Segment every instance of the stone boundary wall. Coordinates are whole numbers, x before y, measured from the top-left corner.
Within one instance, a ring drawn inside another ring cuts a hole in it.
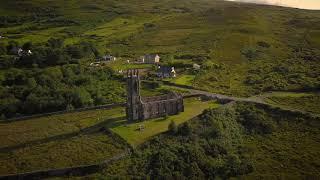
[[[149,102],[158,101],[171,99],[172,98],[168,95],[161,95],[159,96],[142,96],[141,99],[142,102]]]
[[[180,97],[180,95],[176,93],[171,93],[169,94],[157,96],[145,97],[141,97],[141,103],[144,104],[159,102],[162,102],[172,100],[178,100]]]
[[[67,113],[71,113],[85,111],[89,110],[106,109],[110,109],[115,107],[119,107],[123,106],[123,107],[127,104],[125,103],[113,103],[115,104],[110,104],[97,106],[81,108],[76,109],[72,110],[57,111],[55,112],[48,113],[38,114],[27,116],[18,117],[2,120],[0,120],[0,124],[1,122],[4,123],[9,122],[20,121],[29,119],[33,118],[37,118],[49,116],[63,114]]]
[[[188,98],[201,97],[199,98],[205,97],[203,94],[187,94],[183,95],[183,98]]]
[[[183,97],[184,99],[189,98],[199,97],[200,98],[203,100],[216,100],[218,103],[225,104],[232,102],[232,100],[220,98],[212,97],[204,94],[198,93],[194,94],[189,94],[183,95]]]
[[[82,176],[94,173],[102,169],[112,162],[119,160],[131,154],[131,153],[130,149],[127,149],[127,150],[113,157],[96,164],[87,165],[71,167],[64,168],[58,169],[51,169],[39,171],[34,171],[25,173],[8,175],[0,176],[0,180],[18,180],[25,179],[29,180],[36,179],[42,179],[50,177],[68,176],[72,175],[73,176]]]
[[[182,85],[170,82],[166,81],[162,81],[162,82],[164,85],[168,85],[184,88],[189,89],[193,89],[198,90],[192,86],[184,85]]]

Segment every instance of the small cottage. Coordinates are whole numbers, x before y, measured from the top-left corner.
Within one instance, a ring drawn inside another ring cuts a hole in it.
[[[176,72],[174,68],[175,67],[159,66],[158,65],[158,69],[156,73],[156,74],[159,78],[163,78],[176,77]]]
[[[193,69],[196,70],[200,70],[201,66],[195,63],[193,65]]]
[[[23,51],[22,48],[17,47],[13,47],[10,49],[10,53],[15,55],[22,56],[23,55]]]
[[[140,57],[140,62],[150,64],[156,64],[160,62],[160,56],[157,54],[148,54]]]
[[[106,55],[102,57],[101,60],[102,61],[116,61],[116,57],[115,57],[111,55]]]

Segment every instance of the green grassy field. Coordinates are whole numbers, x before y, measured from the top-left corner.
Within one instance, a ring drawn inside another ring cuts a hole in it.
[[[69,138],[63,138],[43,143],[14,150],[7,153],[1,152],[0,155],[0,175],[19,173],[22,173],[32,171],[66,167],[75,166],[88,165],[101,162],[118,154],[124,152],[125,146],[120,142],[116,141],[106,134],[104,133],[97,132],[93,133],[85,134]]]
[[[159,118],[141,122],[127,124],[126,120],[117,121],[110,125],[111,126],[111,130],[119,135],[129,143],[133,146],[136,146],[146,141],[152,137],[160,133],[164,132],[168,130],[168,126],[171,121],[173,121],[177,124],[180,124],[202,113],[203,110],[209,108],[209,107],[214,108],[218,107],[220,105],[213,102],[207,101],[209,102],[202,102],[196,99],[192,98],[184,100],[185,111],[177,115],[171,116],[167,118]],[[144,125],[145,129],[139,132],[139,125]]]
[[[3,122],[0,123],[0,129],[1,143],[0,148],[13,146],[39,140],[61,135],[80,131],[97,124],[101,124],[108,123],[108,119],[120,117],[124,116],[124,108],[114,108],[109,110],[94,110],[56,115],[45,117],[30,119],[22,121],[10,122],[9,123]]]
[[[193,75],[178,75],[178,77],[173,79],[172,82],[176,84],[182,85],[186,85],[191,86],[193,85],[193,83],[195,76]]]
[[[1,133],[0,160],[0,175],[12,173],[17,173],[54,168],[62,168],[72,166],[86,165],[100,162],[122,152],[126,147],[125,143],[114,139],[108,134],[100,129],[118,118],[123,118],[125,114],[123,107],[117,107],[112,109],[92,110],[56,115],[13,122],[0,122]]]

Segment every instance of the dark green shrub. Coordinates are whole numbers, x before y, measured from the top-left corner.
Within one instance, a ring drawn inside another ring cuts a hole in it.
[[[246,107],[242,108],[242,106],[238,106],[240,107],[238,110],[240,114],[239,121],[246,129],[248,133],[253,134],[271,134],[274,128],[274,124],[267,116],[264,111],[258,109],[253,106]]]
[[[180,135],[186,136],[190,136],[192,133],[192,129],[191,125],[187,122],[185,123],[183,123],[180,127],[179,125],[178,131]]]
[[[175,134],[178,132],[178,128],[175,122],[173,121],[171,121],[168,127],[169,132],[174,135]]]
[[[53,49],[58,48],[62,48],[62,47],[64,43],[65,42],[61,39],[57,38],[50,38],[47,43],[47,46],[51,48],[55,48]]]
[[[0,68],[3,69],[7,69],[13,67],[14,67],[14,66],[16,62],[16,58],[13,56],[3,56],[1,57],[0,58]]]
[[[32,47],[32,42],[27,42],[23,44],[22,49],[26,51],[31,49]]]
[[[4,43],[0,43],[0,55],[6,55],[7,53],[7,49],[5,44]]]
[[[247,48],[243,48],[241,51],[241,54],[245,56],[248,60],[253,60],[257,58],[258,58],[259,54],[259,50],[257,48],[253,47],[245,47]]]

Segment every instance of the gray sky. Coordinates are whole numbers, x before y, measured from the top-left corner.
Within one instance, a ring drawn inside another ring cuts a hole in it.
[[[248,2],[249,2],[265,4],[278,5],[292,7],[304,9],[315,9],[320,10],[320,0],[227,0],[230,1]]]

